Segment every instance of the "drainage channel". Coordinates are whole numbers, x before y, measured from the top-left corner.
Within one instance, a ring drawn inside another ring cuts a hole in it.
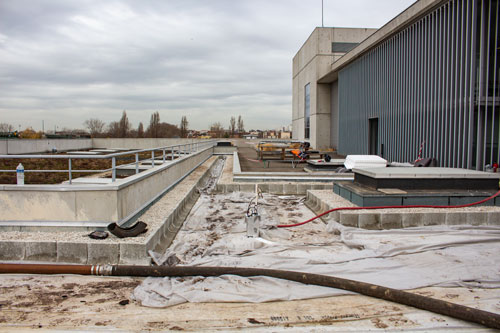
[[[173,220],[173,222],[167,225],[167,231],[166,236],[157,243],[153,251],[149,250],[149,254],[155,259],[154,253],[163,253],[172,243],[181,227],[182,227],[185,221],[192,209],[199,199],[202,194],[211,194],[215,189],[217,182],[221,175],[226,161],[226,157],[220,157],[210,171],[202,185],[197,188],[192,195],[187,196],[179,213]]]

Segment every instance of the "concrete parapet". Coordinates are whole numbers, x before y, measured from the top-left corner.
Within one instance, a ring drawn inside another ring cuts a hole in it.
[[[172,163],[161,165],[143,172],[109,184],[95,185],[27,185],[23,186],[7,185],[0,185],[0,221],[10,222],[23,221],[48,221],[101,223],[105,225],[112,222],[120,222],[141,210],[157,197],[159,193],[172,186],[206,160],[212,155],[212,147],[180,158]]]
[[[177,201],[170,209],[165,209],[165,216],[160,223],[148,225],[149,231],[143,239],[133,238],[118,239],[113,236],[101,241],[89,239],[86,234],[80,231],[75,234],[71,234],[74,241],[63,239],[58,239],[57,232],[46,232],[47,240],[28,240],[24,241],[10,240],[0,240],[0,260],[13,261],[24,260],[89,264],[116,264],[149,265],[151,261],[147,251],[157,248],[160,242],[171,241],[182,224],[191,207],[198,195],[197,187],[201,186],[206,179],[211,169],[215,165],[216,157],[211,161],[207,162],[207,169],[200,175],[193,175],[178,184],[177,192],[166,200],[170,203],[173,197]],[[59,237],[66,237],[65,232]],[[80,242],[79,237],[84,237]]]

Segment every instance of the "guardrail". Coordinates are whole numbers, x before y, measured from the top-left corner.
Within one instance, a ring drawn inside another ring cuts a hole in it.
[[[155,157],[161,156],[163,164],[169,156],[173,162],[176,156],[181,157],[215,145],[218,140],[203,141],[160,147],[120,152],[102,155],[88,155],[84,154],[78,155],[67,154],[65,155],[48,155],[44,154],[32,155],[0,155],[0,159],[68,159],[68,168],[60,170],[34,169],[29,170],[25,168],[24,172],[37,173],[41,173],[45,172],[50,173],[68,173],[69,184],[72,184],[72,173],[102,173],[111,171],[112,182],[116,181],[116,170],[126,166],[135,165],[135,174],[139,173],[139,163],[147,161],[151,161],[151,167],[155,167]],[[93,169],[89,170],[78,170],[72,168],[72,159],[111,159],[111,168],[101,169],[97,170]],[[117,157],[127,156],[125,155],[135,155],[135,162],[124,164],[117,166],[116,161]],[[151,152],[151,158],[140,159],[140,154]],[[15,172],[18,170],[0,170],[0,172]],[[161,155],[154,155],[157,151],[161,151]]]

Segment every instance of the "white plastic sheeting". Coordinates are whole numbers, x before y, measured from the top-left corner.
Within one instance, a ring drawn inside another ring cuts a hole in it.
[[[434,226],[376,231],[345,227],[333,221],[328,226],[319,220],[302,226],[288,229],[274,229],[269,227],[286,222],[291,223],[309,218],[313,216],[299,198],[265,195],[260,206],[263,227],[260,238],[247,238],[243,216],[252,194],[244,193],[234,193],[230,195],[201,196],[172,245],[165,254],[153,254],[154,260],[161,263],[174,256],[180,260],[179,265],[257,267],[317,273],[351,279],[399,289],[410,289],[429,286],[459,286],[493,288],[500,288],[500,227],[454,226]],[[247,278],[229,275],[221,277],[148,278],[134,290],[134,298],[146,306],[165,307],[185,302],[259,302],[323,297],[349,293],[342,290],[313,286],[308,286],[293,282],[264,277]]]

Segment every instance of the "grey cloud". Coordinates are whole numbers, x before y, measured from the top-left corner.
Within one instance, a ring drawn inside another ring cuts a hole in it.
[[[207,128],[211,122],[219,121],[226,126],[231,115],[242,114],[247,128],[273,128],[291,123],[291,59],[315,27],[320,24],[320,1],[281,0],[275,1],[253,0],[234,1],[226,0],[201,1],[197,0],[173,1],[148,0],[144,1],[50,0],[0,1],[0,121],[40,127],[41,120],[70,127],[80,127],[85,119],[96,116],[107,122],[118,119],[125,108],[134,126],[140,121],[147,123],[151,112],[159,110],[162,120],[179,123],[181,115],[186,115],[194,128]],[[325,24],[340,26],[380,26],[397,13],[388,16],[383,13],[397,5],[403,10],[413,0],[345,1],[325,0]]]

